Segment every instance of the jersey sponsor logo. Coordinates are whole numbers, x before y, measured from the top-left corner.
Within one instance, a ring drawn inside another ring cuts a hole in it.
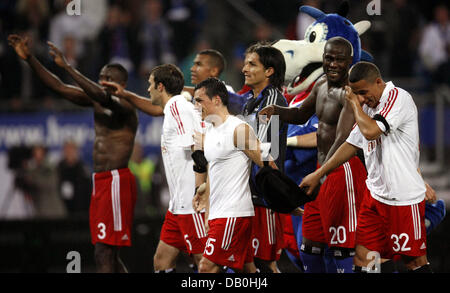
[[[129,240],[129,238],[127,234],[124,234],[122,238],[120,239],[124,241],[126,240]]]

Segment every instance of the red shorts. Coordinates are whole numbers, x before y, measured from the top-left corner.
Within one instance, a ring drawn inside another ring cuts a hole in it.
[[[199,254],[203,252],[206,241],[206,231],[204,223],[205,216],[204,213],[184,214],[173,214],[169,211],[167,211],[161,231],[160,238],[161,241],[178,249],[189,254]]]
[[[122,169],[107,171],[93,174],[93,188],[90,205],[90,224],[91,238],[94,245],[98,242],[116,246],[131,246],[131,235],[133,224],[134,208],[137,194],[135,177],[127,167]]]
[[[302,228],[303,236],[308,240],[325,243],[330,247],[354,248],[355,244],[355,235],[360,204],[367,188],[365,182],[367,176],[366,169],[358,157],[354,157],[342,165],[329,174],[321,187],[316,200],[305,205],[305,212],[303,216],[303,224]]]
[[[231,218],[220,218],[209,220],[209,227],[208,236],[203,255],[207,259],[218,265],[229,267],[233,269],[241,270],[245,263],[249,263],[253,261],[252,250],[250,249],[251,233],[253,217],[235,217]]]
[[[361,245],[372,251],[378,252],[382,258],[390,259],[397,255],[403,255],[415,257],[421,256],[426,254],[426,229],[424,220],[425,208],[425,200],[417,204],[402,206],[394,206],[388,205],[376,200],[370,195],[370,191],[368,191],[361,205],[361,209],[358,218],[358,226],[356,236],[356,244]]]
[[[296,238],[293,227],[292,220],[292,216],[289,214],[280,214],[281,217],[284,217],[283,234],[285,249],[298,259],[300,259],[300,256]]]
[[[268,261],[275,261],[280,258],[283,248],[285,247],[284,242],[284,234],[283,230],[284,218],[281,214],[261,206],[255,206],[255,214],[252,231],[252,244],[254,257]]]

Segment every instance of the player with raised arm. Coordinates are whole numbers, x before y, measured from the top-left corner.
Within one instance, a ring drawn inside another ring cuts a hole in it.
[[[160,239],[154,257],[154,269],[156,273],[176,272],[176,261],[181,252],[192,255],[197,266],[201,258],[206,239],[206,231],[204,225],[204,213],[196,213],[192,206],[192,200],[197,186],[192,155],[194,142],[193,137],[194,131],[201,131],[201,117],[195,112],[194,105],[186,100],[181,94],[184,84],[184,78],[179,68],[171,64],[165,64],[153,68],[150,74],[148,91],[151,99],[134,97],[119,84],[110,82],[103,82],[104,85],[114,88],[114,93],[119,97],[130,100],[139,109],[145,111],[150,107],[156,106],[162,109],[164,113],[164,119],[161,140],[161,150],[170,196],[169,207],[161,231]]]
[[[8,39],[9,43],[15,50],[19,57],[26,61],[43,83],[62,97],[78,105],[93,108],[94,114],[95,138],[93,153],[93,187],[89,213],[92,242],[95,246],[95,259],[98,272],[123,272],[127,271],[119,257],[119,249],[123,246],[130,246],[134,207],[136,199],[136,193],[135,178],[127,167],[133,148],[138,123],[137,114],[133,106],[128,102],[113,96],[109,88],[105,88],[87,78],[69,65],[60,51],[49,41],[50,52],[56,64],[66,70],[80,87],[64,84],[58,77],[46,69],[30,52],[27,39],[16,35],[10,35]],[[119,64],[107,64],[102,69],[99,76],[99,81],[114,81],[125,87],[128,75],[125,69]]]

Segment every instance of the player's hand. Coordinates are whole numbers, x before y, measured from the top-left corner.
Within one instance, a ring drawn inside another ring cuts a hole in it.
[[[104,90],[109,89],[111,93],[112,94],[120,98],[124,98],[126,97],[125,90],[123,86],[115,82],[101,81],[100,80],[100,84],[106,89]]]
[[[426,189],[425,198],[427,202],[432,204],[436,202],[437,200],[437,199],[435,191],[429,184],[425,182]]]
[[[309,174],[305,177],[303,179],[299,186],[300,188],[305,189],[305,191],[308,196],[312,196],[314,191],[319,184],[320,183],[320,179],[319,175],[315,172]]]
[[[200,132],[194,130],[194,134],[192,135],[194,142],[194,150],[203,150],[204,144],[204,134]]]
[[[352,91],[351,87],[347,86],[345,86],[345,97],[346,99],[349,103],[358,104],[361,106],[364,104],[364,99],[358,95],[357,95]]]
[[[49,54],[53,57],[54,61],[57,65],[61,67],[65,67],[68,66],[68,63],[62,53],[52,42],[48,41],[47,43],[50,49],[49,50]]]
[[[297,207],[297,208],[293,210],[290,214],[294,216],[302,216],[304,214],[304,210],[299,207]]]
[[[28,43],[29,43],[29,38],[27,37],[22,37],[18,35],[14,34],[12,34],[8,36],[8,44],[12,47],[13,47],[16,53],[21,59],[26,60],[31,56],[31,55]]]
[[[262,109],[258,114],[259,120],[263,123],[267,123],[270,119],[273,114],[274,116],[275,110],[275,106],[273,105],[269,105]]]
[[[193,208],[195,212],[199,212],[206,208],[207,206],[207,196],[205,196],[206,194],[206,183],[202,183],[197,190],[197,191],[192,201]]]
[[[207,235],[208,233],[210,228],[209,223],[209,221],[207,220],[205,220],[205,231]]]

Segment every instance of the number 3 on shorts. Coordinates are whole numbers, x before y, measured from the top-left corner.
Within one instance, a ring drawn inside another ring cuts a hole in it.
[[[99,228],[99,234],[96,236],[100,239],[104,239],[106,236],[106,227],[104,223],[100,222],[97,227]]]

